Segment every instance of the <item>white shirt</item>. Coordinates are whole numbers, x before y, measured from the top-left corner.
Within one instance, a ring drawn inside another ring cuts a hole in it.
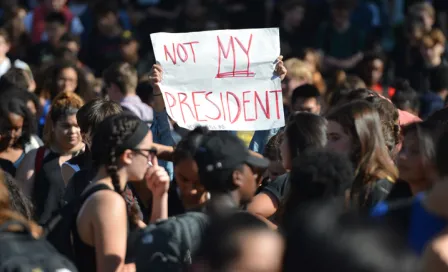
[[[75,35],[79,35],[83,33],[84,29],[84,28],[79,18],[75,16],[72,21],[71,24],[71,32]],[[24,18],[24,22],[25,30],[29,33],[31,33],[33,28],[33,15],[34,15],[33,11],[31,11],[27,13],[27,14]],[[47,34],[44,32],[42,35],[41,41],[47,41],[48,39]]]

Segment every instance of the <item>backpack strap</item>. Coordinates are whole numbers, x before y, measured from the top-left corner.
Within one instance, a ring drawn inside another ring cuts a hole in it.
[[[46,148],[43,146],[38,148],[35,159],[35,164],[34,168],[35,172],[35,177],[37,174],[41,169],[43,165],[43,162],[45,154]]]
[[[111,190],[107,185],[103,184],[98,184],[82,194],[81,196],[71,201],[63,207],[57,211],[55,215],[51,219],[45,223],[43,227],[44,231],[44,237],[47,237],[50,232],[55,229],[55,228],[62,219],[68,216],[72,216],[77,214],[82,205],[87,198],[97,192],[103,190]]]

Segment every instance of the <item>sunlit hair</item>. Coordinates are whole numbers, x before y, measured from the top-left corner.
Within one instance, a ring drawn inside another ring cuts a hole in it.
[[[22,215],[12,210],[11,208],[9,192],[8,188],[5,182],[4,172],[0,169],[0,225],[5,223],[11,220],[17,221],[22,223],[29,227],[33,236],[37,238],[42,234],[42,230],[35,222],[29,221]],[[22,226],[12,226],[8,229],[11,231],[18,231],[22,230]]]
[[[82,98],[76,94],[72,92],[63,92],[58,94],[52,102],[50,111],[46,117],[46,120],[43,132],[43,136],[44,144],[48,146],[54,143],[53,130],[57,122],[62,118],[66,118],[67,116],[76,115],[77,111],[85,104]]]
[[[372,104],[364,101],[354,101],[337,108],[336,108],[327,115],[327,120],[336,122],[341,125],[344,131],[352,137],[354,149],[351,158],[355,168],[355,179],[352,190],[352,195],[356,194],[365,186],[370,186],[378,180],[383,179],[396,180],[398,176],[397,170],[393,163],[386,146],[381,127],[381,122],[378,113]]]

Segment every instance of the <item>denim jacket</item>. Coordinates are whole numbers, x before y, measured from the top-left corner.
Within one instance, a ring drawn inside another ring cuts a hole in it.
[[[171,132],[171,129],[168,116],[166,110],[160,112],[154,112],[154,117],[153,122],[151,126],[151,130],[153,135],[153,142],[163,145],[170,146],[174,146],[175,142]],[[168,173],[172,181],[173,179],[173,163],[161,160],[159,160],[159,165],[164,167]]]

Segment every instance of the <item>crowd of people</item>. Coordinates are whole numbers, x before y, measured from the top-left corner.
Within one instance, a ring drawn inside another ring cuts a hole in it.
[[[24,269],[4,271],[268,271],[322,271],[429,272],[448,271],[448,181],[448,108],[448,59],[446,53],[446,36],[448,32],[448,0],[268,0],[263,1],[201,0],[109,0],[2,0],[0,4],[0,233],[0,269]],[[179,126],[167,114],[162,93],[163,67],[155,62],[148,34],[158,32],[184,32],[253,27],[280,27],[281,54],[273,71],[281,78],[286,126],[279,128],[252,132],[249,140],[232,131],[211,131],[204,126],[190,131]]]

